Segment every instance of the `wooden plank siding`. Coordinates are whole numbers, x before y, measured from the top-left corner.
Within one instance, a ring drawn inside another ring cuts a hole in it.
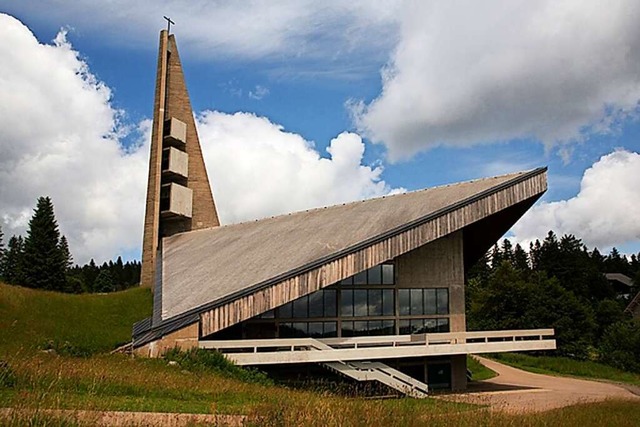
[[[533,176],[523,181],[505,188],[453,211],[440,216],[400,233],[295,276],[207,311],[200,314],[200,335],[206,336],[256,316],[300,297],[311,293],[386,261],[390,260],[463,228],[468,225],[518,203],[537,196],[546,190],[546,172]]]

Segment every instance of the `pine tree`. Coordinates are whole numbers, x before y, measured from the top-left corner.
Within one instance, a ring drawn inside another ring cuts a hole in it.
[[[101,270],[94,283],[94,288],[95,292],[102,292],[100,293],[108,292],[112,292],[115,290],[115,286],[113,278],[111,274],[108,269],[101,269]]]
[[[9,241],[3,264],[3,269],[4,279],[7,283],[17,285],[25,285],[25,281],[23,265],[24,257],[24,242],[21,236],[12,236]]]
[[[527,253],[523,249],[520,244],[516,244],[513,253],[513,257],[512,264],[516,269],[524,272],[529,270],[529,266]]]
[[[54,212],[53,205],[49,197],[40,197],[37,202],[37,206],[30,221],[24,246],[24,269],[26,285],[34,288],[61,291],[65,288],[66,282],[65,272],[66,268],[66,260],[60,249],[60,235]]]
[[[65,268],[65,274],[73,265],[73,258],[69,248],[68,242],[66,236],[63,235],[60,240],[59,245],[59,249],[61,253],[64,260]]]

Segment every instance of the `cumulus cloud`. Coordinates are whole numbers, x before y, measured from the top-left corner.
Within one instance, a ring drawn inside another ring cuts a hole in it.
[[[391,159],[406,158],[419,151],[439,145],[467,146],[472,144],[517,139],[538,139],[550,147],[558,143],[578,140],[592,132],[608,132],[627,114],[636,114],[640,93],[640,3],[632,0],[611,2],[601,1],[559,0],[521,1],[456,1],[450,2],[424,1],[407,3],[402,18],[400,41],[382,77],[383,88],[380,96],[368,104],[356,101],[350,104],[358,129],[374,141],[386,144]]]
[[[619,150],[602,157],[590,168],[586,170],[582,178],[579,192],[575,197],[562,201],[540,203],[532,208],[513,228],[514,240],[528,245],[529,241],[544,238],[549,230],[553,230],[558,234],[573,234],[581,239],[590,247],[604,248],[640,240],[640,223],[636,214],[640,211],[640,154],[624,150]]]
[[[206,164],[221,219],[225,223],[240,221],[299,210],[388,194],[392,189],[381,179],[382,167],[363,166],[362,161],[365,145],[357,134],[343,132],[332,140],[327,150],[329,157],[322,157],[313,144],[297,134],[286,132],[282,126],[272,123],[266,118],[247,113],[228,114],[212,111],[205,111],[198,116],[198,128]]]
[[[40,0],[36,2],[20,1],[5,6],[5,10],[15,14],[27,14],[35,19],[59,25],[70,25],[85,33],[97,33],[114,43],[128,46],[147,47],[155,44],[158,31],[165,25],[162,15],[170,16],[176,23],[174,28],[188,52],[194,52],[201,56],[229,57],[254,59],[276,56],[280,59],[311,58],[333,59],[350,56],[355,52],[368,53],[358,60],[365,60],[393,46],[397,29],[397,11],[401,2],[376,0],[327,1],[303,0],[251,0],[239,2],[200,0],[175,0],[168,2],[114,0],[96,3],[92,0],[77,0],[67,3],[56,0]]]
[[[123,129],[119,124],[122,114],[110,105],[111,91],[92,74],[85,63],[67,41],[64,32],[59,33],[52,45],[40,44],[29,30],[15,19],[6,15],[0,15],[0,56],[4,59],[0,71],[0,205],[0,218],[6,235],[23,233],[37,198],[43,195],[52,196],[62,233],[67,235],[77,261],[87,261],[89,256],[103,260],[138,246],[141,234],[140,227],[143,210],[142,199],[146,177],[147,147],[125,151],[118,140]],[[139,133],[146,133],[143,125]]]
[[[38,196],[52,196],[61,230],[67,236],[76,261],[82,263],[94,258],[99,262],[138,250],[141,242],[150,134],[150,120],[143,120],[134,131],[140,139],[133,147],[123,148],[121,141],[125,128],[121,123],[124,114],[111,106],[111,90],[96,78],[61,32],[52,44],[41,44],[26,27],[14,18],[0,14],[0,54],[3,59],[0,75],[0,220],[5,235],[23,234]],[[245,113],[231,115],[207,111],[197,117],[205,159],[222,219],[226,223],[384,194],[392,191],[380,177],[383,168],[362,165],[364,145],[358,134],[342,133],[330,143],[327,157],[322,157],[310,142],[266,119]]]

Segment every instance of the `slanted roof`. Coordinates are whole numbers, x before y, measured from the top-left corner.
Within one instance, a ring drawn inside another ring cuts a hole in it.
[[[540,169],[412,192],[290,214],[249,222],[179,234],[164,239],[162,258],[162,321],[205,305],[210,306],[263,284],[292,275],[320,262],[326,261],[401,229],[423,219],[502,187],[514,184],[532,175],[545,172]]]
[[[605,276],[607,280],[612,281],[618,282],[627,287],[630,288],[633,286],[632,279],[625,275],[626,274],[618,273],[606,273]]]

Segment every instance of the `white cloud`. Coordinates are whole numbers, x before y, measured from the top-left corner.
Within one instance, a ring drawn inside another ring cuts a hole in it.
[[[5,235],[23,234],[38,196],[47,195],[52,197],[62,233],[66,234],[76,261],[82,263],[93,257],[99,262],[139,249],[141,241],[148,162],[149,120],[143,121],[136,131],[140,136],[138,146],[124,151],[120,142],[122,113],[111,107],[111,90],[97,79],[61,33],[52,45],[40,44],[29,30],[14,18],[0,14],[0,55],[3,59],[0,76],[0,219]],[[335,138],[328,149],[331,158],[322,158],[311,143],[264,118],[245,113],[231,115],[208,111],[199,115],[199,127],[205,158],[222,218],[226,223],[362,198],[386,194],[390,189],[380,178],[382,168],[361,165],[364,146],[358,134],[344,133]]]
[[[640,154],[620,149],[601,158],[590,168],[586,170],[582,178],[579,194],[567,200],[541,203],[533,207],[513,228],[514,240],[525,244],[536,239],[543,239],[549,230],[553,230],[557,235],[573,234],[590,247],[606,248],[640,240],[640,222],[637,215],[640,210]]]
[[[321,157],[312,144],[300,135],[286,132],[282,126],[272,123],[266,118],[247,113],[228,114],[212,111],[206,111],[198,116],[198,127],[204,155],[216,202],[222,221],[226,223],[235,222],[315,207],[328,205],[387,194],[392,191],[380,177],[383,168],[363,165],[362,158],[365,147],[360,137],[356,134],[345,132],[333,139],[327,150],[331,158]]]
[[[91,74],[86,64],[66,41],[64,33],[58,34],[53,45],[40,44],[28,29],[12,17],[0,14],[0,56],[4,59],[0,71],[0,215],[6,237],[24,231],[38,196],[47,195],[52,198],[62,233],[66,234],[77,261],[86,262],[90,256],[102,260],[138,246],[141,235],[144,187],[146,176],[147,148],[125,154],[118,140],[120,113],[110,105],[111,91]]]
[[[386,143],[391,159],[406,158],[418,151],[441,145],[465,146],[478,143],[533,138],[540,140],[550,147],[560,142],[576,140],[591,132],[608,132],[624,116],[637,113],[640,86],[640,3],[632,0],[611,2],[570,0],[512,1],[434,1],[408,2],[402,17],[401,39],[382,78],[383,88],[379,97],[367,105],[361,102],[352,102],[354,117],[360,131],[374,141]]]
[[[256,85],[254,90],[249,92],[248,96],[252,99],[257,100],[261,100],[265,97],[270,93],[269,89],[265,87],[260,85]]]
[[[351,0],[347,2],[336,0],[318,2],[314,0],[251,0],[240,2],[201,0],[176,0],[160,2],[153,0],[95,2],[94,0],[77,0],[67,3],[56,0],[41,0],[34,2],[26,0],[5,5],[8,12],[51,23],[56,27],[69,24],[83,34],[96,34],[119,45],[143,47],[156,46],[158,31],[166,25],[162,15],[170,16],[177,24],[172,28],[185,46],[184,52],[193,52],[205,57],[262,58],[276,56],[280,59],[311,58],[333,59],[350,56],[354,52],[367,52],[370,56],[385,52],[393,46],[397,29],[397,12],[400,1]]]

